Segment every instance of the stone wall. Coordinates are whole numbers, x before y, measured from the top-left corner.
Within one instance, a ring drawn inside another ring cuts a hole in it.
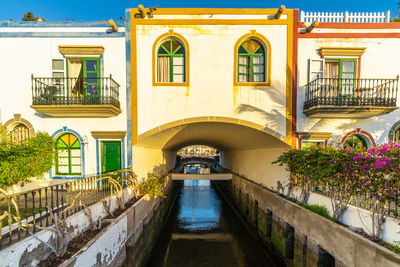
[[[151,254],[151,248],[154,243],[163,224],[163,219],[171,206],[171,202],[175,197],[150,199],[145,195],[133,205],[126,210],[109,225],[103,229],[82,248],[65,262],[60,266],[121,266],[124,262],[126,258],[126,248],[134,246],[138,252],[131,260],[139,265]],[[42,262],[46,261],[52,253],[51,249],[41,242],[31,236],[0,251],[0,266],[36,266]],[[81,211],[72,215],[66,219],[70,240],[80,235],[89,228],[89,221],[86,215]],[[107,213],[101,201],[88,207],[93,221],[97,221],[97,219],[106,217]],[[53,233],[49,230],[43,230],[34,234],[43,241],[53,245]],[[123,202],[125,203],[132,199],[133,194],[129,188],[125,188],[123,192]],[[117,208],[117,199],[114,197],[110,197],[111,200],[110,209],[113,213]],[[171,180],[168,179],[165,189],[165,194],[168,195],[172,189]]]
[[[305,266],[309,267],[320,266],[400,266],[400,256],[389,250],[351,231],[346,228],[281,197],[266,188],[246,179],[234,175],[231,184],[219,182],[216,183],[228,200],[233,203],[256,232],[265,245],[275,253],[278,260],[284,261],[289,266]]]

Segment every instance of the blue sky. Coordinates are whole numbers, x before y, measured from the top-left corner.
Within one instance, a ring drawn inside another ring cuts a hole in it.
[[[112,18],[116,21],[120,16],[125,17],[124,12],[125,8],[137,7],[140,3],[147,7],[159,5],[160,8],[175,7],[202,7],[225,8],[277,8],[283,4],[288,8],[295,8],[306,11],[355,11],[368,12],[366,11],[380,12],[390,10],[392,18],[396,16],[399,0],[382,0],[378,1],[366,0],[324,0],[320,1],[310,0],[305,1],[295,0],[280,1],[274,0],[253,1],[221,0],[173,0],[143,1],[139,2],[124,0],[46,0],[15,0],[13,1],[1,0],[0,20],[20,20],[25,12],[30,11],[50,21],[64,21],[68,18],[77,21],[83,21],[104,20]]]

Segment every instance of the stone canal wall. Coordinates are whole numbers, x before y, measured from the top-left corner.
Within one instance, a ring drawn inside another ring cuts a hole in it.
[[[143,197],[123,213],[110,225],[104,229],[89,242],[72,257],[61,265],[61,267],[84,266],[109,266],[115,267],[122,266],[128,258],[130,266],[142,266],[151,255],[152,248],[158,237],[173,201],[175,196],[171,181],[169,181],[165,191],[168,198],[158,197],[152,200],[146,196]]]
[[[126,258],[126,247],[134,247],[135,255],[130,255],[134,266],[138,266],[150,256],[152,247],[163,225],[163,220],[166,214],[169,210],[174,197],[151,199],[146,195],[126,210],[103,229],[75,254],[59,266],[121,266],[124,262]],[[0,266],[36,266],[49,257],[52,252],[51,249],[33,237],[29,237],[7,248],[3,249],[0,253]],[[90,224],[86,215],[81,211],[70,216],[65,220],[69,228],[69,239],[71,240],[78,236],[89,228]],[[101,201],[88,207],[93,221],[108,216]],[[52,232],[48,230],[43,230],[34,234],[43,241],[54,245]],[[130,189],[125,188],[123,192],[123,202],[125,203],[132,199],[133,195]],[[110,209],[113,213],[117,208],[117,200],[114,196],[111,200]],[[165,188],[165,194],[169,195],[173,187],[169,178]]]
[[[16,243],[0,251],[0,266],[35,266],[49,257],[53,253],[51,249],[43,243],[44,242],[48,243],[54,246],[55,244],[53,236],[55,234],[49,230],[44,230],[34,233],[36,237],[43,241],[41,242],[35,238],[31,236]],[[89,220],[82,210],[64,219],[68,229],[68,239],[71,240],[78,236],[89,228],[90,224]],[[107,216],[107,212],[104,208],[103,204],[101,201],[88,207],[93,221]],[[105,199],[110,202],[109,207],[111,212],[114,212],[118,208],[117,197],[113,196]],[[130,188],[124,188],[122,200],[125,203],[132,199],[134,195]]]
[[[280,260],[285,261],[288,266],[310,267],[317,266],[361,266],[365,267],[386,266],[400,266],[400,256],[389,250],[357,234],[342,226],[304,208],[247,179],[234,175],[231,183],[225,182],[215,182],[229,201],[237,208],[250,225],[254,228],[265,245],[273,251]]]

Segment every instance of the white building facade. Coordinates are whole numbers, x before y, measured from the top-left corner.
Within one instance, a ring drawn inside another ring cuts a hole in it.
[[[346,143],[351,146],[362,146],[367,148],[389,142],[400,143],[400,116],[398,96],[400,68],[398,62],[400,62],[400,23],[394,22],[389,22],[388,13],[383,14],[379,20],[376,13],[364,14],[362,20],[355,14],[343,12],[341,17],[337,14],[338,18],[331,18],[328,13],[319,17],[314,12],[300,22],[294,34],[298,41],[297,80],[297,129],[298,147],[306,147],[313,143],[329,143],[335,145]],[[315,20],[326,21],[321,23],[308,34],[305,29]],[[348,14],[345,23],[343,14]]]
[[[127,119],[126,110],[126,47],[125,28],[123,23],[118,23],[119,28],[116,32],[105,22],[0,22],[0,57],[2,61],[0,69],[2,83],[0,95],[1,122],[12,132],[14,141],[21,142],[39,132],[46,132],[57,140],[56,165],[49,171],[48,179],[78,179],[85,176],[127,167],[126,144]]]

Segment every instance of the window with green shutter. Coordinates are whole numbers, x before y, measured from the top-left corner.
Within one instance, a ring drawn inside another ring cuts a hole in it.
[[[70,133],[66,133],[57,138],[56,145],[56,174],[65,175],[81,175],[81,144],[77,137]]]
[[[238,82],[244,82],[242,83],[251,82],[266,82],[266,77],[265,64],[266,60],[265,55],[266,55],[265,50],[262,44],[258,41],[253,39],[249,39],[244,42],[239,46],[238,51],[238,77],[237,75]]]
[[[185,49],[184,45],[176,39],[170,39],[163,42],[159,47],[157,53],[157,82],[166,83],[182,83],[186,82]]]

